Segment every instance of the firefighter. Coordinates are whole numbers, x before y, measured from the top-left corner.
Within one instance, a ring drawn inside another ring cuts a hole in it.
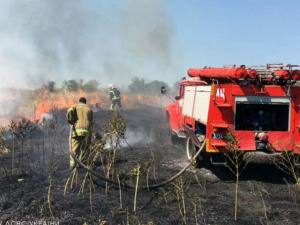
[[[68,122],[71,126],[72,132],[72,138],[71,140],[72,150],[76,157],[80,158],[85,164],[87,158],[86,154],[90,143],[92,130],[93,118],[93,113],[91,109],[86,104],[86,98],[81,97],[78,104],[75,105],[68,109],[66,117]],[[74,160],[72,156],[70,156],[70,170],[74,169],[76,165]]]
[[[111,84],[109,85],[110,93],[110,99],[112,103],[111,102],[110,110],[113,111],[116,104],[117,104],[120,110],[122,110],[121,98],[121,94],[119,90],[115,87],[113,86],[115,85]]]

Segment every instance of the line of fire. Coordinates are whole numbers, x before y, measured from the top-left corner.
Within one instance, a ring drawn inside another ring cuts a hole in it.
[[[59,91],[54,93],[56,94],[49,93],[48,89],[45,86],[42,91],[38,93],[30,93],[30,91],[19,91],[15,93],[11,93],[9,92],[5,93],[5,98],[3,101],[3,105],[10,101],[12,105],[18,105],[17,109],[12,113],[10,108],[17,108],[11,106],[2,107],[2,110],[0,114],[0,125],[5,126],[9,124],[12,119],[17,120],[23,118],[25,118],[31,121],[41,121],[44,119],[48,119],[52,118],[53,111],[61,110],[65,110],[73,106],[77,102],[80,97],[86,97],[90,106],[95,110],[104,109],[108,109],[110,105],[110,102],[107,96],[103,96],[103,93],[96,92],[88,93],[80,89],[76,92],[71,92]],[[129,108],[135,108],[143,105],[156,106],[160,106],[166,103],[162,102],[163,98],[159,96],[150,96],[143,94],[129,94],[123,93],[121,97],[122,97],[122,102]],[[26,97],[30,99],[35,99],[35,100],[27,104],[16,103],[16,100],[20,94],[22,98]],[[32,95],[38,95],[38,98],[29,97]]]

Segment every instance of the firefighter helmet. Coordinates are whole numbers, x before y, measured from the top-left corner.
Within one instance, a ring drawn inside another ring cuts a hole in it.
[[[109,84],[109,87],[110,89],[114,87],[114,85],[113,84]]]

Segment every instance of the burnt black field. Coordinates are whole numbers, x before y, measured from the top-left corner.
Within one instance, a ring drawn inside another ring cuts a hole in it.
[[[139,164],[140,170],[138,188],[162,182],[180,171],[188,162],[185,156],[183,142],[172,144],[169,140],[169,134],[168,123],[163,109],[147,106],[136,109],[123,111],[123,117],[128,120],[125,139],[117,149],[113,167],[109,177],[115,181],[120,180],[120,185],[109,184],[93,175],[93,183],[89,179],[83,184],[86,174],[85,170],[79,170],[77,179],[74,183],[72,189],[69,185],[64,194],[65,186],[70,174],[69,167],[68,139],[69,127],[65,119],[65,110],[56,112],[58,123],[55,140],[53,129],[45,129],[39,128],[32,133],[30,137],[26,138],[23,145],[23,171],[21,167],[22,161],[21,152],[22,144],[20,139],[15,139],[15,171],[11,172],[12,162],[11,152],[2,155],[0,159],[0,224],[54,224],[186,224],[283,224],[287,225],[300,223],[299,215],[300,191],[291,175],[283,172],[274,165],[263,165],[249,164],[241,174],[238,185],[237,220],[235,221],[235,209],[236,177],[227,167],[214,167],[208,164],[201,168],[190,167],[183,175],[167,185],[154,190],[140,189],[127,189],[122,184],[135,187],[137,183],[137,174],[135,169]],[[107,123],[107,110],[94,108],[95,121],[100,125]],[[105,159],[94,168],[97,172],[104,175],[107,170],[107,163]],[[54,160],[53,172],[50,177],[50,166],[51,152]],[[8,144],[10,150],[13,142],[12,138],[8,136]]]

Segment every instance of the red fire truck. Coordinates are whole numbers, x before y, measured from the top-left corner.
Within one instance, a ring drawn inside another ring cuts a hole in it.
[[[204,152],[213,164],[226,164],[226,158],[223,154],[228,152],[226,135],[230,129],[238,141],[238,151],[243,151],[244,153],[274,155],[284,151],[292,152],[296,154],[300,154],[300,87],[296,86],[300,78],[300,70],[295,69],[300,65],[284,64],[268,64],[260,66],[226,66],[218,68],[205,67],[201,69],[189,69],[187,73],[190,78],[181,80],[178,94],[175,98],[175,102],[166,106],[166,113],[170,123],[172,139],[177,137],[186,139],[186,146],[187,157],[191,159],[199,147],[200,143],[206,142]],[[165,93],[164,88],[161,93]]]

